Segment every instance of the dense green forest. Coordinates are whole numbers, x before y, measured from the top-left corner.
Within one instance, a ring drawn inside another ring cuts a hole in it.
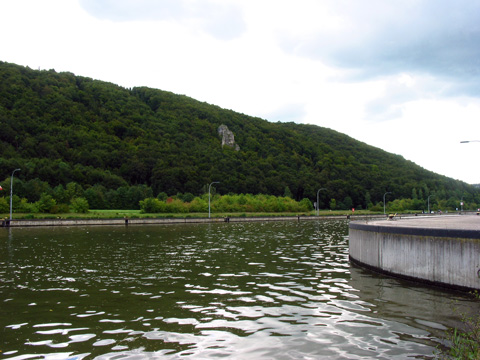
[[[430,172],[401,157],[363,143],[335,131],[317,126],[291,123],[273,123],[165,91],[143,87],[128,89],[112,84],[68,73],[32,69],[0,61],[0,180],[0,184],[8,196],[12,171],[16,169],[14,187],[17,197],[33,203],[51,197],[60,205],[82,197],[88,200],[90,208],[138,208],[141,200],[163,195],[191,198],[205,194],[208,184],[217,180],[216,192],[223,194],[262,194],[316,201],[318,189],[321,209],[332,207],[332,198],[336,208],[365,208],[383,201],[384,194],[388,191],[387,200],[410,199],[423,208],[429,195],[431,203],[443,201],[446,206],[456,207],[462,199],[473,207],[480,203],[479,191],[471,185]],[[225,124],[235,137],[236,148],[223,144],[217,128]]]

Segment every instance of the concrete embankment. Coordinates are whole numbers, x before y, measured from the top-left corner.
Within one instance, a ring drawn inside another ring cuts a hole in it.
[[[396,220],[354,221],[349,223],[349,245],[350,259],[355,263],[388,274],[447,287],[465,290],[480,289],[480,216],[468,215],[455,215],[449,216],[444,215],[432,217],[415,217]]]
[[[82,226],[117,225],[139,225],[172,224],[216,223],[225,222],[260,222],[283,221],[308,221],[317,220],[340,219],[364,219],[385,218],[381,215],[368,215],[364,216],[360,215],[351,216],[343,215],[341,216],[275,216],[253,217],[238,217],[206,218],[127,218],[105,219],[11,219],[13,220],[6,219],[1,221],[0,225],[3,227],[20,227],[43,226]]]

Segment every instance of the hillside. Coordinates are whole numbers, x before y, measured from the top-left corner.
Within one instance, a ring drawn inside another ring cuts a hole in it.
[[[345,206],[365,207],[367,203],[381,201],[385,192],[391,192],[391,198],[425,198],[433,193],[437,199],[460,199],[480,203],[479,192],[473,186],[430,172],[403,158],[386,152],[329,129],[316,126],[291,123],[274,123],[197,101],[186,96],[144,87],[126,89],[113,84],[55,71],[38,71],[0,61],[0,166],[4,188],[8,188],[11,172],[17,168],[23,169],[15,174],[24,186],[18,186],[19,195],[33,201],[38,199],[41,192],[75,182],[85,190],[94,186],[102,191],[141,186],[156,195],[161,192],[173,195],[180,193],[202,194],[211,181],[220,181],[217,192],[283,195],[290,191],[294,199],[308,198],[314,202],[319,188],[327,188],[319,194],[324,207],[332,197]],[[238,149],[223,144],[217,128],[224,124],[233,132]],[[38,189],[24,185],[34,180]]]

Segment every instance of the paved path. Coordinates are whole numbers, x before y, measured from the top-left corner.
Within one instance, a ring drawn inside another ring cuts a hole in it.
[[[394,218],[393,220],[384,220],[366,221],[370,225],[375,225],[379,226],[416,228],[431,229],[461,230],[480,231],[480,216],[474,215],[436,215],[434,216],[427,216]]]

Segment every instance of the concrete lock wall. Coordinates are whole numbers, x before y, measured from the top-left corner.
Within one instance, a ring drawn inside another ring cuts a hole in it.
[[[395,229],[352,222],[349,227],[349,250],[351,260],[361,265],[392,275],[431,283],[452,288],[467,289],[480,289],[480,241],[478,232],[472,237],[469,232],[459,232],[455,234],[437,229],[428,231],[424,229],[399,228]]]
[[[308,221],[334,219],[346,219],[346,216],[332,216],[320,218],[313,216],[279,216],[277,217],[233,217],[211,218],[128,218],[106,219],[21,219],[7,220],[9,219],[0,220],[0,227],[21,227],[44,226],[73,226],[108,225],[150,225],[173,224],[217,223],[222,222],[256,222],[279,221]]]
[[[143,225],[166,224],[185,224],[204,223],[235,222],[260,222],[283,221],[316,221],[350,219],[354,217],[349,215],[327,216],[302,216],[275,216],[253,217],[228,217],[196,218],[191,217],[181,218],[128,218],[106,219],[15,219],[11,220],[7,219],[0,220],[0,227],[20,227],[43,226],[77,226],[81,225],[85,226],[96,225]],[[357,215],[355,219],[363,219],[368,218],[370,219],[379,218],[379,216],[367,216]]]

